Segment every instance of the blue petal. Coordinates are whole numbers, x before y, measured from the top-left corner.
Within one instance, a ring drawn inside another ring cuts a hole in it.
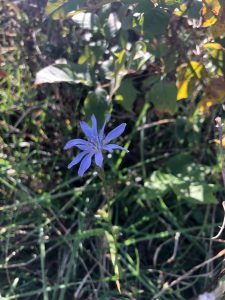
[[[81,150],[85,151],[89,151],[89,152],[93,150],[93,145],[90,143],[89,143],[85,145],[77,145],[76,147]]]
[[[72,139],[74,140],[70,140],[69,143],[68,141],[64,147],[64,150],[67,150],[74,146],[81,145],[87,145],[88,143],[88,142],[82,139]]]
[[[68,169],[72,168],[73,166],[79,163],[84,156],[88,154],[88,151],[84,151],[80,153],[71,161],[72,162],[68,165]]]
[[[103,141],[104,144],[106,144],[112,140],[115,139],[121,135],[125,129],[126,125],[126,123],[124,123],[118,126],[107,134],[107,135]]]
[[[97,126],[97,121],[95,115],[94,117],[94,113],[91,118],[92,122],[92,130],[94,135],[97,136],[98,135]]]
[[[78,175],[82,177],[83,175],[87,170],[90,167],[91,163],[91,159],[93,155],[93,153],[91,154],[89,154],[85,157],[83,159],[81,163],[78,171]]]
[[[111,114],[107,115],[107,116],[101,129],[99,133],[99,137],[100,141],[103,140],[105,127],[111,116]]]
[[[82,130],[88,139],[92,139],[93,137],[93,129],[89,127],[89,126],[86,122],[82,121],[80,122],[80,126]]]
[[[114,151],[112,150],[119,149],[126,152],[126,153],[130,152],[128,150],[118,145],[114,144],[108,144],[107,146],[106,144],[103,148],[103,150],[105,150],[111,153]]]
[[[103,160],[103,156],[101,151],[100,151],[96,153],[95,156],[95,162],[97,166],[102,167]]]

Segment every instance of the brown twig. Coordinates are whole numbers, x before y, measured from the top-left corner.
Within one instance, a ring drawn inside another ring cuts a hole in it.
[[[138,127],[137,129],[138,131],[149,128],[156,126],[157,126],[169,123],[174,123],[177,121],[174,119],[163,119],[165,120],[160,120],[155,122],[149,123],[151,124],[146,124]]]
[[[153,297],[153,300],[156,299],[160,299],[161,296],[169,289],[173,287],[173,286],[178,284],[185,279],[186,279],[193,273],[199,269],[210,263],[215,260],[223,256],[225,256],[225,249],[224,249],[221,251],[215,256],[203,262],[198,265],[197,265],[190,270],[184,274],[180,276],[180,277],[173,281],[162,289],[162,290]]]

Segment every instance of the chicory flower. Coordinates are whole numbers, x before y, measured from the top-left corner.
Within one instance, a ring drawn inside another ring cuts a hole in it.
[[[64,150],[69,149],[74,146],[81,150],[82,150],[72,161],[68,166],[69,169],[80,162],[80,166],[78,171],[78,175],[81,176],[88,170],[91,165],[92,158],[94,155],[94,160],[96,165],[101,168],[103,164],[103,151],[107,151],[111,153],[116,149],[119,149],[126,152],[130,152],[128,150],[116,144],[111,144],[110,142],[115,139],[119,137],[124,131],[127,123],[123,123],[112,130],[106,135],[104,134],[106,123],[110,120],[110,115],[107,116],[103,125],[99,132],[98,130],[96,118],[93,114],[91,118],[92,122],[92,128],[84,121],[80,122],[80,126],[85,135],[88,140],[80,139],[75,139],[71,140],[65,145]]]

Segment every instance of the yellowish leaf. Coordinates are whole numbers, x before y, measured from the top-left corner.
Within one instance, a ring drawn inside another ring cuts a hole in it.
[[[217,21],[214,25],[210,27],[210,32],[214,39],[215,38],[222,36],[225,36],[225,8],[223,7],[220,11]]]
[[[178,89],[177,96],[177,100],[179,100],[183,99],[188,98],[188,90],[189,80],[185,80],[180,82],[177,84],[177,91]]]
[[[200,113],[205,114],[208,110],[211,107],[216,104],[219,104],[225,100],[225,80],[222,76],[220,77],[211,79],[207,86],[205,90],[205,95],[198,105],[198,109]]]
[[[187,9],[187,5],[186,4],[182,4],[178,7],[180,8],[175,8],[174,12],[172,13],[175,15],[179,17],[183,15],[186,11]]]
[[[177,100],[188,98],[190,91],[190,85],[191,81],[194,81],[194,79],[201,79],[204,68],[203,64],[200,62],[194,61],[190,61],[189,65],[187,63],[180,65],[177,69],[177,87],[178,91],[177,96]]]
[[[210,140],[209,143],[214,143],[218,145],[220,145],[220,140],[218,139],[212,139],[214,140]],[[222,141],[222,145],[224,149],[225,147],[225,136],[223,136]]]
[[[217,43],[207,43],[202,46],[203,48],[208,50],[209,48],[209,50],[213,49],[218,50],[223,48],[221,44]]]
[[[220,1],[218,0],[204,0],[203,3],[204,1],[202,8],[201,13],[203,21],[201,26],[205,28],[211,26],[217,22],[219,13],[221,9]]]

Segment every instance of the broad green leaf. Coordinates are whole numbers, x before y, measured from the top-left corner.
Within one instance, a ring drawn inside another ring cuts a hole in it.
[[[103,27],[105,36],[108,38],[112,38],[116,36],[118,32],[121,28],[121,23],[116,13],[110,13],[106,22],[104,26]]]
[[[104,89],[98,88],[93,92],[89,92],[84,102],[84,109],[85,115],[87,119],[90,119],[93,113],[96,117],[98,121],[98,125],[101,126],[105,120],[105,116],[111,111],[111,106],[107,101],[107,93]]]
[[[176,177],[171,174],[167,174],[162,172],[158,170],[158,171],[153,172],[151,176],[148,180],[145,181],[144,186],[140,191],[140,197],[144,200],[151,200],[156,199],[156,198],[165,196],[168,192],[170,188],[169,184],[170,184],[171,181],[176,180]]]
[[[40,70],[36,75],[35,84],[38,85],[46,83],[68,82],[71,83],[81,83],[85,85],[90,86],[92,85],[90,74],[87,65],[83,64],[83,65],[74,64],[70,63],[66,63],[62,64],[56,63],[57,64],[50,65]]]
[[[80,26],[80,28],[88,30],[97,31],[99,27],[99,20],[97,15],[93,13],[89,12],[85,12],[81,11],[79,13],[75,14],[72,18],[73,21]]]
[[[150,179],[145,181],[144,188],[140,192],[140,197],[144,200],[150,200],[155,199],[158,197],[162,197],[172,191],[176,194],[179,199],[201,204],[213,203],[217,203],[217,199],[215,197],[213,193],[216,191],[216,187],[212,184],[208,184],[205,179],[210,172],[209,168],[200,164],[194,163],[192,157],[187,154],[180,154],[173,157],[168,161],[167,165],[166,170],[162,171],[158,170],[151,175]]]
[[[174,191],[178,197],[188,200],[196,201],[197,202],[206,204],[207,203],[218,203],[213,193],[215,190],[215,186],[212,184],[208,184],[205,179],[206,177],[211,171],[209,167],[193,162],[193,159],[190,154],[178,154],[168,160],[167,165],[167,171],[171,172],[173,176],[175,176],[181,182],[173,183],[171,186]]]
[[[206,204],[210,203],[215,204],[218,202],[213,193],[214,191],[214,185],[210,185],[203,182],[185,182],[177,185],[173,185],[172,188],[178,197],[179,197],[188,201],[192,201],[196,202],[200,204]]]
[[[137,95],[137,91],[135,88],[131,79],[124,79],[121,84],[116,94],[116,100],[119,101],[124,108],[129,111],[132,111],[134,101],[135,101]]]
[[[144,37],[149,38],[160,35],[166,32],[167,30],[168,25],[169,21],[169,15],[161,9],[155,8],[145,12],[144,17],[143,33]]]
[[[147,100],[153,103],[156,109],[161,112],[167,112],[173,114],[177,111],[177,104],[176,100],[177,96],[177,89],[175,83],[164,80],[163,80],[154,84],[151,89],[146,95],[146,100]]]

